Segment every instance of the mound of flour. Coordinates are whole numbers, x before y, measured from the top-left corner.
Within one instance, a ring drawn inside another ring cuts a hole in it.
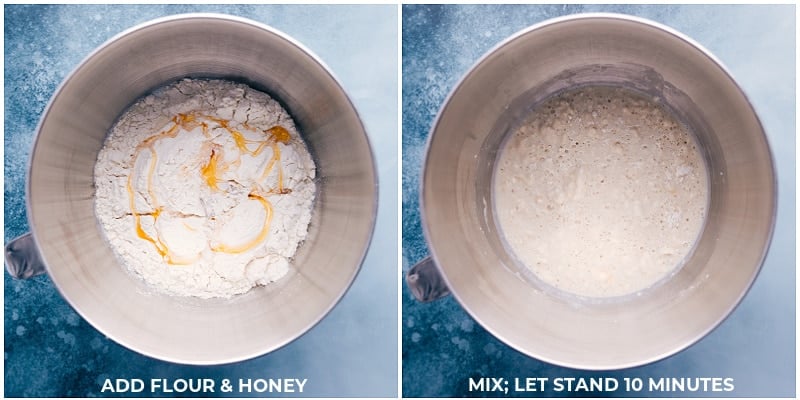
[[[221,80],[183,80],[162,88],[138,101],[125,112],[111,130],[99,154],[94,173],[96,189],[95,212],[108,241],[123,265],[156,289],[174,295],[203,297],[229,297],[278,280],[288,272],[290,260],[300,243],[306,238],[315,191],[315,166],[288,113],[269,96],[243,85]]]

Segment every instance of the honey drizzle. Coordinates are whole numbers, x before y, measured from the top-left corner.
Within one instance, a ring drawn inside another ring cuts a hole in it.
[[[212,148],[211,155],[209,161],[206,165],[201,167],[201,174],[209,187],[216,190],[219,190],[217,183],[218,179],[217,174],[217,165],[219,161],[219,154]]]
[[[155,172],[157,160],[157,154],[153,146],[159,139],[176,137],[181,127],[188,132],[200,126],[205,137],[211,138],[207,121],[196,121],[199,118],[214,122],[229,132],[240,152],[240,157],[233,163],[239,163],[242,152],[256,157],[268,146],[272,147],[273,153],[260,177],[260,181],[267,178],[277,162],[278,168],[278,188],[268,190],[266,194],[284,194],[291,193],[291,189],[284,189],[283,184],[283,174],[278,143],[288,144],[291,139],[289,132],[281,126],[275,126],[262,132],[269,135],[266,140],[249,140],[240,132],[229,127],[229,120],[198,114],[190,113],[188,114],[179,114],[172,118],[173,126],[144,140],[137,146],[133,157],[132,166],[136,164],[142,150],[147,149],[151,152],[147,173],[147,190],[154,208],[152,212],[137,212],[135,202],[135,193],[133,189],[135,168],[128,177],[127,186],[129,197],[129,203],[134,220],[135,229],[138,237],[152,243],[157,251],[169,265],[186,265],[195,262],[200,256],[191,259],[181,258],[172,253],[156,232],[156,237],[150,236],[142,227],[141,216],[148,215],[153,216],[155,225],[163,209],[159,206],[152,184],[152,178]],[[232,245],[220,244],[211,246],[211,251],[233,254],[246,252],[265,240],[269,233],[273,212],[273,208],[270,202],[253,188],[247,199],[259,200],[266,212],[265,221],[257,237],[249,242],[241,245]],[[220,167],[220,154],[216,149],[212,148],[208,163],[200,167],[200,173],[211,190],[218,190],[218,171],[227,169],[227,165]],[[249,144],[258,144],[257,148],[251,151],[247,146]],[[241,125],[247,130],[257,131],[245,123]]]
[[[273,213],[272,205],[268,200],[261,196],[251,192],[248,196],[249,199],[254,199],[260,202],[266,211],[265,221],[259,234],[255,239],[242,245],[234,246],[224,244],[220,244],[211,247],[211,251],[233,254],[243,253],[253,248],[266,239],[269,233],[269,229]]]

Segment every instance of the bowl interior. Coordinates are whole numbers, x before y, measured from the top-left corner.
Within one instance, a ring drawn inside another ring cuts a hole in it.
[[[28,184],[29,220],[51,278],[66,299],[88,321],[112,339],[140,353],[170,361],[195,364],[216,364],[236,361],[267,353],[293,340],[312,327],[335,305],[357,275],[372,234],[377,200],[375,171],[370,145],[355,108],[325,66],[301,46],[280,33],[251,21],[219,15],[197,14],[160,19],[132,29],[110,40],[86,59],[62,84],[42,117],[32,156]],[[240,81],[275,98],[290,112],[311,152],[317,167],[317,192],[308,237],[298,250],[289,276],[274,284],[258,288],[229,300],[172,297],[152,292],[138,279],[130,275],[117,262],[101,232],[94,213],[93,167],[109,128],[127,107],[151,90],[185,77],[221,78]]]
[[[588,15],[554,20],[520,33],[495,48],[472,68],[447,99],[432,130],[423,176],[422,202],[424,229],[435,260],[456,297],[474,318],[500,339],[528,355],[560,365],[588,369],[614,369],[644,364],[673,354],[704,336],[728,315],[748,289],[760,267],[771,236],[775,212],[775,179],[770,152],[761,126],[750,104],[732,79],[709,54],[677,33],[643,20],[613,15]],[[704,229],[688,261],[674,276],[642,294],[603,301],[587,301],[560,295],[525,278],[503,245],[494,221],[491,188],[492,169],[502,140],[537,103],[559,91],[586,85],[621,86],[656,97],[694,132],[707,166],[710,197]]]

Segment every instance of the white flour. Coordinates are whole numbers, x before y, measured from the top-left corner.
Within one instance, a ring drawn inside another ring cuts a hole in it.
[[[505,238],[519,260],[544,282],[567,292],[588,297],[611,297],[634,293],[649,287],[675,270],[690,251],[702,227],[708,195],[705,165],[688,131],[655,103],[620,89],[593,87],[566,93],[547,101],[529,117],[505,144],[499,156],[494,179],[495,212]]]
[[[288,272],[290,260],[299,245],[306,237],[315,190],[315,166],[288,113],[273,99],[244,85],[218,80],[183,80],[145,97],[128,109],[111,130],[95,164],[96,214],[110,244],[124,265],[154,288],[173,295],[207,297],[229,297],[278,280]]]

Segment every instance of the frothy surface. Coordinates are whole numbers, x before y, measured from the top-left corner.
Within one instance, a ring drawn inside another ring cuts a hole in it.
[[[648,288],[675,270],[690,251],[702,228],[708,195],[705,165],[688,130],[655,102],[623,89],[604,87],[589,87],[561,94],[541,104],[503,145],[497,162],[493,184],[496,216],[506,241],[520,262],[526,266],[542,281],[564,291],[586,297],[611,297],[629,294]]]

